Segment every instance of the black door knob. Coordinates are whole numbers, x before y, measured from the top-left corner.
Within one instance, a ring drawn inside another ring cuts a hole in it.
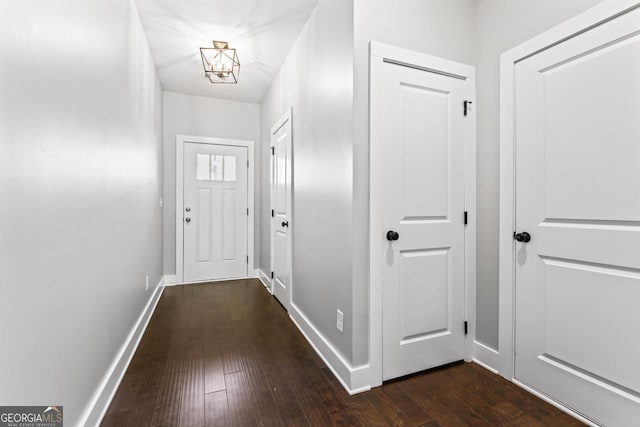
[[[515,234],[514,232],[514,237],[516,241],[525,243],[530,241],[531,239],[531,235],[527,232],[521,232],[523,233],[519,233]]]
[[[282,227],[287,227],[287,229],[289,225],[288,221],[283,221],[281,224]]]
[[[399,234],[395,231],[391,230],[387,232],[386,236],[387,240],[392,241],[397,241],[399,238]]]

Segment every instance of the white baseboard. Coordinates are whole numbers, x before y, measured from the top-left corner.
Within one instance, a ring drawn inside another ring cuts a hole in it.
[[[295,324],[312,347],[338,380],[348,393],[352,395],[370,390],[371,386],[368,383],[368,365],[354,368],[345,360],[333,346],[315,327],[301,311],[292,302],[290,317]]]
[[[215,279],[196,281],[178,282],[176,275],[165,275],[165,286],[174,286],[191,284],[206,283],[222,282],[227,281],[240,280],[250,278],[258,278],[265,283],[260,276],[260,274],[265,274],[258,270],[253,270],[249,275],[245,277],[241,277],[220,279]]]
[[[258,278],[269,292],[272,293],[271,282],[271,280],[268,275],[264,273],[265,272],[258,268],[257,272],[257,276]]]
[[[81,420],[80,425],[87,427],[99,425],[103,418],[118,388],[144,333],[162,293],[165,285],[165,277],[163,277],[157,285],[133,327],[124,342],[101,382],[89,404]]]
[[[473,346],[473,355],[474,353],[473,361],[484,368],[496,374],[500,374],[499,373],[500,360],[498,351],[495,350],[477,341],[474,341]]]

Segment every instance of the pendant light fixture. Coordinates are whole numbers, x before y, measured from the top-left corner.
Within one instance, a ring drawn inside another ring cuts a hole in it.
[[[212,83],[233,84],[237,84],[240,69],[240,65],[236,51],[236,49],[229,48],[228,43],[223,41],[213,41],[213,47],[201,47],[200,49],[204,72],[205,77]]]

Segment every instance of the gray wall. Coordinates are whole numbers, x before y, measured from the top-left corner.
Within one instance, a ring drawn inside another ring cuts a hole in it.
[[[255,218],[254,261],[258,266],[260,242],[260,186],[261,166],[259,159],[260,151],[260,106],[256,104],[231,101],[213,98],[186,95],[165,91],[164,96],[164,258],[164,273],[173,276],[176,272],[175,209],[176,182],[175,173],[176,134],[186,135],[249,140],[254,140],[255,202],[256,213]]]
[[[499,60],[500,54],[601,2],[603,0],[540,0],[536,1],[524,0],[477,0],[476,5],[476,47],[477,85],[477,194],[478,206],[477,231],[477,340],[490,347],[497,348],[498,344],[498,246],[499,162]]]
[[[293,302],[322,334],[349,361],[352,356],[351,244],[352,154],[353,5],[351,0],[320,0],[262,102],[261,136],[264,142],[262,152],[262,232],[261,269],[268,273],[270,264],[269,207],[270,128],[289,107],[293,108],[294,195],[292,228],[293,236]],[[336,329],[336,311],[339,307],[344,313],[344,335]]]
[[[159,206],[162,180],[161,89],[135,7],[131,0],[66,0],[62,2],[31,0],[0,2],[0,156],[0,270],[3,278],[0,288],[0,401],[2,405],[64,405],[65,425],[76,425],[162,275],[162,212]],[[148,274],[151,288],[145,292],[145,278]]]
[[[353,269],[354,335],[353,348],[355,365],[365,363],[368,359],[368,278],[369,236],[368,213],[369,177],[368,158],[369,153],[368,130],[368,47],[371,40],[389,44],[473,65],[474,0],[399,0],[395,1],[373,0],[354,0],[354,44],[355,48],[354,79],[354,147],[353,204]]]

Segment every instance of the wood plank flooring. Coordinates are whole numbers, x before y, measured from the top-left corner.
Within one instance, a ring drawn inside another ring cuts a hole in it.
[[[391,382],[365,393],[349,396],[293,324],[284,310],[256,279],[171,287],[166,288],[130,365],[101,426],[331,426],[335,425],[348,426],[578,426],[582,424],[550,405],[503,379],[472,363],[457,364]]]

